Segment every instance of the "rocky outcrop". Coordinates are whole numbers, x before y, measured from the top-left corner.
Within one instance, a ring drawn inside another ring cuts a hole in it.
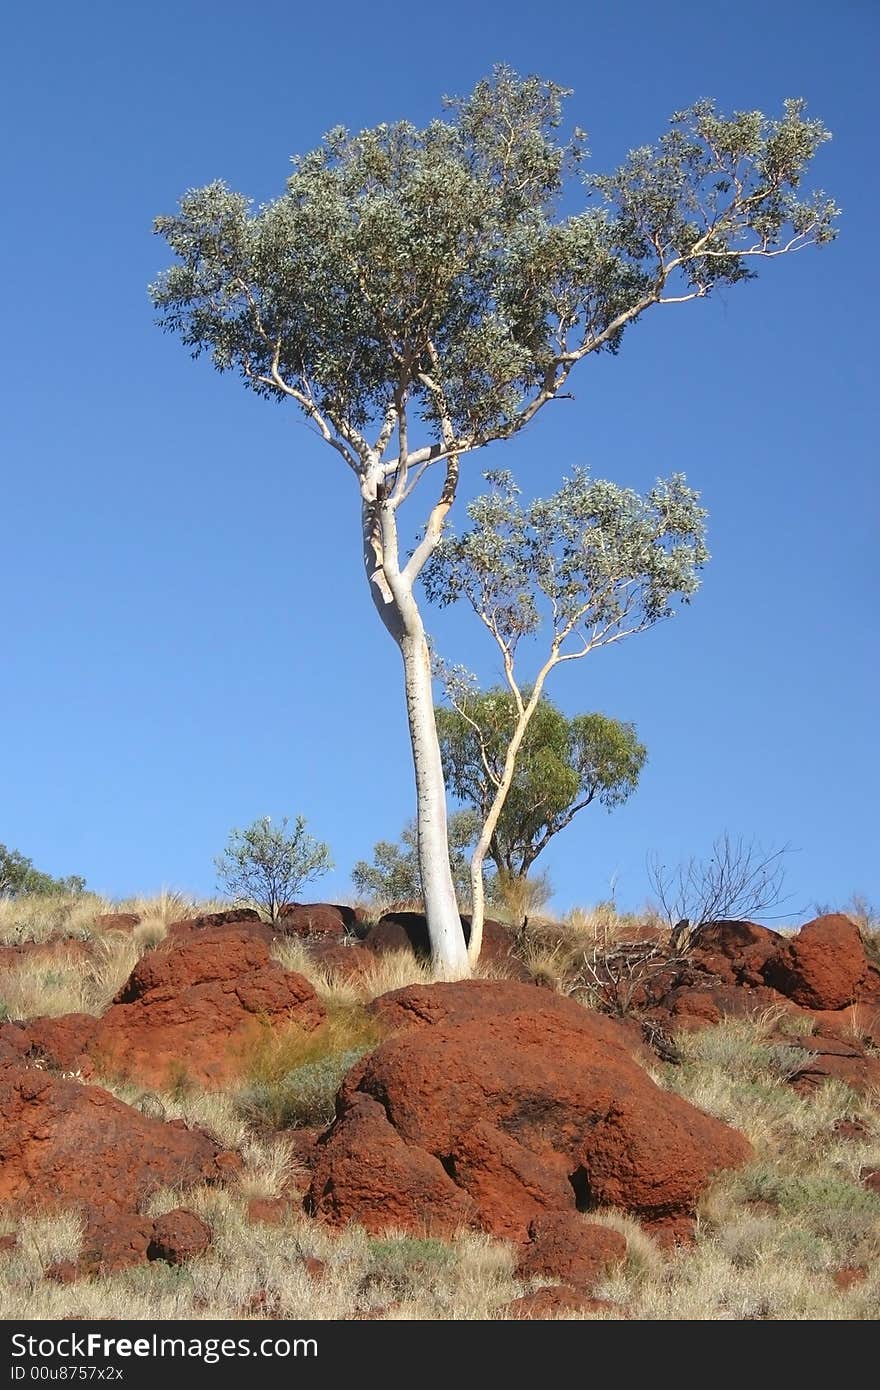
[[[225,1181],[241,1169],[238,1155],[224,1149],[204,1131],[188,1128],[181,1122],[164,1123],[147,1117],[102,1089],[51,1076],[37,1067],[8,1064],[0,1069],[0,1201],[9,1213],[73,1208],[82,1214],[85,1230],[80,1269],[114,1270],[147,1260],[157,1223],[140,1212],[145,1199],[159,1188]]]
[[[650,1222],[690,1213],[713,1172],[745,1162],[751,1149],[742,1135],[656,1086],[630,1053],[631,1037],[610,1020],[588,1012],[575,1003],[527,985],[476,981],[401,990],[377,1002],[377,1012],[397,1033],[354,1069],[342,1087],[336,1122],[319,1143],[309,1196],[310,1208],[332,1222],[358,1221],[375,1231],[391,1227],[439,1233],[467,1225],[523,1242],[533,1221],[548,1212],[588,1211],[599,1205],[615,1205]]]

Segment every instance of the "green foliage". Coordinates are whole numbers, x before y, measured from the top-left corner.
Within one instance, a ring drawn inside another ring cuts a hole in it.
[[[300,890],[305,884],[322,876],[333,867],[328,846],[307,834],[305,817],[298,816],[290,830],[287,816],[275,827],[268,816],[261,818],[245,829],[233,829],[225,851],[215,861],[220,886],[235,901],[254,904],[268,915],[270,921],[274,922],[283,908],[295,901]]]
[[[73,874],[64,878],[56,878],[35,869],[31,860],[16,850],[12,850],[0,843],[0,897],[11,898],[41,895],[54,896],[66,894],[80,894],[85,890],[86,882],[84,878]]]
[[[318,1057],[273,1080],[257,1082],[239,1092],[236,1098],[236,1107],[249,1121],[275,1129],[303,1126],[326,1126],[334,1117],[336,1095],[346,1074],[364,1053],[364,1049],[351,1049]]]
[[[453,1246],[435,1238],[402,1236],[371,1239],[369,1244],[370,1266],[367,1278],[371,1284],[378,1284],[401,1297],[420,1293],[438,1269],[451,1266],[456,1258]]]
[[[523,505],[509,472],[486,473],[491,490],[472,501],[466,509],[473,527],[458,537],[450,535],[441,540],[422,575],[429,598],[444,607],[464,597],[503,647],[513,653],[522,637],[537,634],[547,610],[553,622],[553,652],[577,655],[645,629],[673,613],[674,600],[688,601],[698,587],[698,573],[709,557],[704,543],[705,513],[680,474],[658,482],[646,497],[577,469],[552,496]]]
[[[595,801],[609,809],[622,804],[634,791],[647,755],[632,726],[595,712],[569,718],[546,696],[537,705],[517,755],[516,770],[489,851],[498,871],[514,878],[525,875],[553,836],[570,824],[577,813]],[[436,716],[445,776],[454,794],[485,818],[491,806],[518,715],[512,692],[496,688],[464,697],[457,708],[437,707]],[[522,697],[527,702],[532,692],[525,690]]]
[[[401,121],[352,134],[339,126],[312,152],[296,158],[284,194],[257,209],[220,181],[186,193],[176,214],[157,218],[155,226],[176,258],[150,288],[161,322],[197,355],[207,351],[220,370],[237,369],[249,387],[273,399],[291,395],[312,418],[321,412],[329,439],[359,472],[375,463],[358,432],[409,402],[437,443],[412,462],[431,461],[454,444],[458,453],[513,433],[561,389],[575,362],[593,351],[618,350],[624,328],[653,304],[699,297],[748,277],[757,259],[833,238],[836,208],[821,192],[802,200],[799,190],[816,150],[829,136],[820,121],[805,118],[803,101],[787,101],[781,121],[769,121],[756,111],[723,118],[708,101],[677,114],[657,145],[637,148],[614,173],[581,178],[583,135],[560,138],[565,89],[536,76],[523,78],[501,65],[465,98],[445,101],[446,115],[423,128]]]
[[[352,881],[356,892],[376,902],[402,902],[423,898],[418,861],[416,824],[411,822],[404,828],[399,844],[382,840],[374,846],[372,864],[358,860],[352,871]],[[473,811],[458,811],[449,816],[448,823],[449,852],[454,886],[459,902],[465,901],[469,893],[469,851],[479,832],[478,818]]]

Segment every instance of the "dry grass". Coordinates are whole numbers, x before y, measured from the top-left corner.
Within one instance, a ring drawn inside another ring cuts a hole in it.
[[[32,895],[16,900],[0,899],[0,946],[32,946],[37,948],[0,971],[0,1017],[22,1020],[39,1016],[60,1016],[73,1011],[101,1015],[130,973],[140,956],[164,939],[169,923],[212,908],[215,904],[198,904],[180,894],[164,890],[155,898],[135,898],[116,903],[92,894],[64,895]],[[135,913],[142,919],[132,931],[109,930],[98,919],[101,915],[120,912]]]
[[[430,972],[408,952],[379,957],[370,971],[349,981],[321,970],[298,943],[284,940],[273,948],[279,961],[311,978],[329,1013],[328,1025],[312,1035],[291,1029],[268,1033],[253,1050],[247,1082],[224,1092],[157,1094],[114,1082],[110,1089],[154,1118],[200,1125],[243,1154],[244,1170],[226,1191],[210,1188],[158,1193],[149,1204],[154,1214],[183,1204],[199,1212],[212,1227],[213,1243],[202,1258],[176,1269],[157,1264],[67,1286],[45,1279],[45,1270],[58,1259],[75,1258],[81,1232],[75,1215],[1,1222],[0,1231],[17,1228],[19,1246],[0,1257],[0,1302],[6,1318],[116,1317],[150,1319],[265,1317],[335,1319],[374,1314],[390,1320],[493,1319],[527,1287],[513,1277],[514,1257],[510,1247],[472,1234],[444,1242],[389,1234],[376,1239],[355,1228],[336,1233],[303,1215],[300,1201],[309,1180],[293,1156],[285,1125],[326,1117],[343,1070],[382,1039],[368,1001],[405,984],[429,982]],[[655,1080],[743,1131],[754,1145],[755,1158],[744,1170],[718,1178],[701,1200],[694,1248],[665,1254],[631,1217],[610,1210],[588,1215],[626,1234],[629,1257],[596,1291],[641,1320],[868,1320],[880,1317],[880,1198],[858,1182],[861,1168],[880,1165],[880,1101],[831,1082],[804,1099],[787,1082],[804,1052],[777,1037],[800,1041],[812,1025],[772,1009],[752,1020],[734,1020],[679,1039],[681,1064],[657,1068]],[[73,954],[66,981],[21,980],[18,1007],[98,1008],[142,944],[136,937],[124,949],[120,941],[93,941],[100,967],[87,979]],[[554,923],[540,922],[533,938],[533,964],[564,989],[574,953],[625,937],[634,923],[604,907]],[[290,1197],[290,1215],[276,1228],[247,1221],[249,1199]],[[180,903],[165,901],[154,917],[163,926],[180,913]],[[838,1288],[834,1275],[845,1270],[865,1271],[849,1288]],[[322,1279],[311,1278],[303,1261],[309,1256],[326,1264]]]
[[[105,899],[89,893],[67,895],[29,895],[16,899],[0,898],[0,945],[14,945],[45,942],[55,937],[64,937],[83,940],[93,936],[96,916],[112,910],[112,905]]]
[[[255,1046],[247,1063],[246,1083],[236,1095],[236,1107],[256,1128],[277,1130],[300,1126],[323,1127],[333,1119],[337,1093],[347,1072],[367,1053],[375,1049],[384,1035],[376,1020],[361,1003],[327,998],[327,1019],[320,1029],[308,1033],[296,1027],[268,1030]]]
[[[279,1227],[248,1223],[244,1192],[202,1188],[183,1194],[175,1192],[158,1195],[151,1209],[157,1212],[179,1204],[182,1198],[211,1225],[213,1242],[204,1256],[178,1269],[156,1264],[66,1287],[44,1279],[41,1272],[53,1261],[19,1249],[0,1259],[0,1302],[6,1318],[48,1319],[53,1318],[200,1319],[274,1316],[322,1320],[349,1319],[359,1314],[375,1314],[401,1320],[486,1319],[522,1290],[512,1276],[513,1256],[507,1247],[470,1233],[448,1242],[389,1235],[376,1239],[355,1227],[337,1234],[295,1212]],[[325,1268],[320,1280],[309,1277],[304,1259],[320,1260]],[[63,1248],[56,1239],[51,1254]]]
[[[419,960],[408,950],[384,952],[376,956],[368,971],[347,977],[326,969],[310,955],[306,947],[300,942],[288,939],[275,942],[272,947],[272,954],[286,969],[298,972],[310,980],[325,1005],[342,1007],[363,1004],[381,995],[408,985],[431,983],[432,976],[429,964]]]
[[[70,1013],[102,1014],[130,974],[142,952],[140,945],[132,936],[116,933],[91,940],[88,955],[61,947],[51,958],[24,960],[0,973],[0,996],[8,1018],[20,1020],[41,1016],[56,1017]]]

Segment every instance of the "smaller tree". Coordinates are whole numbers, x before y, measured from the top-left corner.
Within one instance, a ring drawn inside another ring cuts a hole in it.
[[[419,870],[417,825],[413,820],[403,830],[399,843],[378,841],[373,848],[373,862],[358,861],[352,871],[352,883],[358,893],[375,901],[398,902],[424,898]],[[475,811],[463,810],[452,814],[448,821],[449,847],[453,881],[459,907],[469,895],[469,853],[480,831],[480,821]]]
[[[538,701],[519,748],[514,775],[488,847],[488,855],[507,882],[523,879],[554,836],[569,825],[579,812],[595,801],[610,810],[622,804],[634,791],[648,752],[637,738],[634,726],[594,712],[568,718],[546,695]],[[435,711],[446,780],[456,797],[478,811],[481,825],[488,817],[503,774],[507,750],[516,729],[519,712],[512,691],[499,687],[463,696],[455,707],[440,707]],[[526,686],[521,694],[526,706],[531,701],[532,690]]]
[[[275,922],[284,908],[293,903],[304,885],[326,874],[333,866],[328,846],[307,834],[305,817],[297,816],[292,829],[286,816],[275,826],[269,817],[262,817],[245,829],[233,829],[223,854],[215,860],[219,885],[235,902],[252,903],[264,911],[271,922]]]
[[[16,898],[28,895],[49,895],[78,894],[84,891],[87,882],[81,876],[73,875],[62,878],[55,878],[34,868],[31,860],[18,851],[0,844],[0,897]]]
[[[698,586],[698,572],[709,556],[704,543],[705,513],[681,474],[658,482],[645,497],[577,469],[554,495],[522,507],[510,473],[486,473],[493,490],[473,501],[467,509],[473,528],[459,537],[445,536],[426,565],[423,578],[429,598],[444,606],[464,597],[497,643],[517,716],[498,779],[493,773],[483,730],[475,726],[488,779],[494,786],[494,796],[471,860],[472,922],[468,951],[471,965],[480,957],[484,903],[482,867],[513,782],[521,745],[539,704],[548,675],[557,666],[633,635],[672,615],[675,599],[687,602]],[[515,671],[517,648],[523,637],[536,637],[548,616],[551,630],[549,650],[531,686],[521,686]],[[466,713],[468,688],[456,671],[447,674],[446,689],[453,706]]]
[[[704,927],[714,922],[735,919],[750,919],[762,915],[785,900],[782,893],[785,873],[784,857],[788,852],[788,845],[770,852],[752,842],[725,832],[712,843],[710,854],[704,859],[693,858],[672,868],[662,864],[656,855],[650,856],[647,865],[649,882],[672,932],[672,945],[675,950],[683,951],[696,944]]]

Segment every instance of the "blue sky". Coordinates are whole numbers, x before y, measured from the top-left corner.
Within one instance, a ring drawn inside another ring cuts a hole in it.
[[[876,329],[870,303],[880,209],[873,166],[878,13],[872,0],[739,5],[582,3],[557,12],[506,0],[428,8],[387,3],[307,8],[269,2],[256,10],[215,0],[73,6],[54,1],[7,15],[2,87],[7,213],[0,228],[5,262],[0,580],[4,597],[4,674],[0,691],[0,838],[52,873],[81,872],[95,889],[117,896],[172,886],[199,894],[214,891],[213,861],[233,824],[303,812],[338,864],[317,895],[345,896],[351,866],[379,837],[394,838],[414,807],[398,655],[373,614],[360,567],[357,495],[344,466],[286,409],[260,401],[155,329],[145,287],[167,259],[150,223],[187,189],[220,177],[260,202],[282,192],[290,154],[312,148],[327,127],[433,117],[442,93],[465,92],[499,60],[575,88],[569,116],[588,131],[595,169],[614,167],[632,146],[656,139],[672,111],[706,95],[727,107],[779,110],[783,97],[802,94],[835,133],[818,158],[817,179],[845,209],[837,243],[768,265],[758,280],[700,304],[657,310],[628,334],[619,358],[585,362],[571,403],[554,406],[517,442],[489,452],[484,466],[513,466],[527,493],[549,492],[573,463],[638,488],[681,469],[709,507],[712,560],[695,603],[671,623],[562,671],[551,692],[569,712],[593,709],[636,722],[651,758],[636,796],[613,815],[591,807],[545,856],[560,908],[609,896],[634,907],[646,897],[645,854],[671,862],[702,852],[720,830],[794,848],[787,865],[792,914],[860,892],[878,900],[877,608]],[[445,654],[494,680],[498,664],[470,616],[457,612],[432,621]]]

